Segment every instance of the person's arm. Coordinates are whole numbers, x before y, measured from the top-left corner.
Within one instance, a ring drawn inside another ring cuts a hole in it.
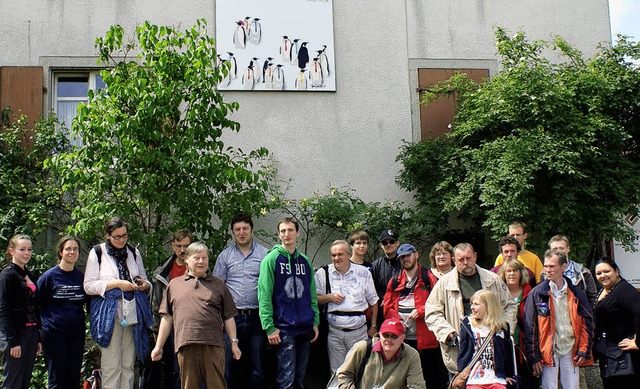
[[[326,293],[326,283],[325,279],[326,277],[325,270],[322,266],[315,274],[314,278],[316,287],[315,286],[318,304],[319,305],[324,305],[329,303],[340,304],[344,300],[345,296],[337,293]]]
[[[317,329],[320,323],[320,317],[319,313],[318,300],[316,290],[315,280],[315,276],[312,264],[308,258],[303,255],[303,257],[307,262],[311,273],[310,276],[310,283],[311,305],[312,309],[314,313],[314,323],[315,331],[316,335],[312,341],[315,342],[318,333]]]
[[[132,291],[137,288],[137,285],[129,281],[117,279],[117,276],[113,275],[113,279],[107,280],[101,279],[101,266],[108,266],[104,263],[100,264],[98,261],[97,255],[94,249],[92,249],[89,254],[85,270],[83,286],[85,291],[88,295],[97,295],[104,297],[105,292],[109,290],[118,288],[124,291]]]
[[[348,352],[342,365],[337,369],[336,374],[338,377],[338,384],[340,389],[356,389],[356,376],[360,369],[361,363],[369,363],[363,359],[365,359],[367,347],[367,341],[360,341],[353,346]]]
[[[534,292],[530,292],[525,301],[524,318],[525,353],[528,360],[532,365],[534,375],[539,377],[542,370],[541,359],[541,354],[539,346],[537,316]]]
[[[226,284],[227,278],[227,271],[228,271],[226,263],[226,258],[225,251],[224,249],[217,258],[214,267],[212,274],[222,279]]]
[[[445,294],[444,285],[440,280],[436,285],[432,292],[429,296],[425,305],[425,321],[428,327],[434,334],[440,343],[447,343],[451,335],[455,335],[457,331],[445,318],[444,308]]]
[[[411,361],[409,363],[406,380],[406,387],[409,389],[426,389],[426,385],[421,365],[419,354],[415,352],[410,354]],[[404,352],[406,352],[406,345],[405,348]]]
[[[597,297],[597,286],[593,277],[590,271],[585,267],[585,272],[584,270],[583,276],[585,280],[585,291],[589,302],[591,307],[594,307]]]
[[[262,326],[268,336],[273,334],[278,329],[274,326],[273,317],[273,304],[272,302],[274,286],[274,278],[275,274],[274,263],[278,254],[277,250],[267,254],[261,263],[258,281],[259,314]]]
[[[140,291],[146,292],[147,294],[151,293],[151,289],[152,285],[147,276],[142,259],[140,251],[136,248],[133,253],[135,262],[138,270],[138,281],[134,283],[136,285],[136,289]]]
[[[239,360],[241,356],[241,351],[239,347],[238,342],[236,330],[235,320],[232,316],[231,318],[225,320],[224,323],[225,331],[227,335],[230,340],[231,346],[231,351],[234,359]]]
[[[162,357],[163,351],[163,347],[168,337],[171,332],[173,324],[173,319],[171,315],[167,314],[163,314],[160,324],[158,335],[155,346],[151,353],[151,357],[152,361],[159,361]]]

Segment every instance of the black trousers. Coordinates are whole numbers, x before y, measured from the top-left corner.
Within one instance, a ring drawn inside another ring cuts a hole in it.
[[[48,374],[48,389],[75,389],[79,387],[81,374],[82,360],[84,350],[85,336],[84,332],[69,334],[54,332],[42,333],[42,343],[44,356]]]
[[[2,389],[29,389],[37,351],[38,335],[38,329],[34,326],[32,327],[26,327],[21,344],[21,358],[12,358],[10,355],[10,348],[7,346],[3,351],[3,378]]]

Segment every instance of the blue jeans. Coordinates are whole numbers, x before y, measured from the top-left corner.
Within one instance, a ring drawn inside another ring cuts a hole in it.
[[[277,348],[278,365],[277,380],[277,389],[289,389],[293,388],[300,389],[304,387],[303,383],[306,372],[311,346],[310,342],[313,337],[310,332],[298,335],[288,335],[281,332],[280,335],[282,343]]]
[[[265,381],[262,361],[265,353],[267,340],[265,332],[262,328],[259,316],[256,309],[254,314],[247,315],[239,314],[235,316],[236,330],[239,341],[239,347],[242,353],[242,358],[237,361],[232,358],[230,342],[225,332],[226,352],[226,358],[225,377],[229,389],[241,388],[245,388],[249,387],[259,389],[265,387]],[[250,370],[250,375],[245,374]]]

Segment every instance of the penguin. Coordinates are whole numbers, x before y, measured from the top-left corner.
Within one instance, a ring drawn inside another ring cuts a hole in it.
[[[236,79],[237,75],[237,62],[232,52],[227,52],[228,56],[227,61],[231,62],[230,63],[229,74],[230,79]]]
[[[311,86],[315,88],[321,87],[323,83],[323,75],[322,67],[319,62],[318,57],[314,57],[312,62],[310,71],[309,76],[310,81],[311,79]]]
[[[264,61],[262,68],[262,82],[265,83],[265,78],[266,80],[265,73],[268,67],[272,65],[271,61],[275,58],[269,57]]]
[[[319,63],[321,64],[323,72],[323,77],[327,78],[330,73],[328,57],[327,56],[325,51],[327,46],[323,44],[323,49],[321,50],[317,50],[318,55],[317,55]]]
[[[244,49],[246,46],[246,40],[247,38],[246,33],[246,29],[244,26],[244,22],[242,21],[238,21],[236,22],[237,26],[233,36],[233,42],[236,48],[240,49]]]
[[[255,83],[257,83],[261,81],[262,75],[261,67],[257,57],[253,57],[251,61],[252,67],[254,74],[254,79]]]
[[[251,44],[257,45],[260,43],[261,39],[261,24],[258,22],[262,19],[258,18],[254,18],[251,22],[248,29],[249,33],[249,40]]]
[[[245,29],[246,32],[247,30],[247,36],[250,34],[249,31],[251,21],[251,17],[250,16],[246,16],[243,21],[243,25]]]
[[[274,78],[273,71],[274,71],[273,67],[273,63],[269,62],[270,63],[267,63],[264,71],[263,82],[265,86],[265,89],[273,89],[273,82]]]
[[[293,65],[297,65],[298,55],[299,46],[298,42],[301,40],[297,38],[293,39],[292,43],[291,54],[290,52],[291,60],[291,64]]]
[[[306,70],[302,69],[301,69],[295,82],[295,88],[298,90],[306,90],[307,88],[307,79],[305,73]]]
[[[289,40],[288,36],[284,35],[286,36],[281,36],[283,37],[279,51],[280,55],[281,54],[283,62],[289,63],[291,60],[291,50],[292,44],[291,40]]]
[[[306,46],[309,42],[302,42],[298,52],[297,61],[296,61],[298,66],[301,70],[305,69],[309,61],[309,57],[308,50]]]
[[[285,76],[283,66],[282,64],[277,64],[275,70],[274,68],[273,77],[273,85],[272,89],[281,90],[283,90],[285,85]]]
[[[247,90],[252,90],[254,86],[255,83],[253,67],[253,62],[250,62],[242,77],[242,84],[244,89]]]

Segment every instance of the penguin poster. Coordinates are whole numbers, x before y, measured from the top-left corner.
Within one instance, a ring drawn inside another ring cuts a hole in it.
[[[229,61],[234,65],[230,76],[219,85],[219,90],[248,91],[272,91],[276,90],[306,92],[336,92],[335,71],[335,52],[333,28],[333,0],[278,0],[216,0],[216,49],[223,59]]]

